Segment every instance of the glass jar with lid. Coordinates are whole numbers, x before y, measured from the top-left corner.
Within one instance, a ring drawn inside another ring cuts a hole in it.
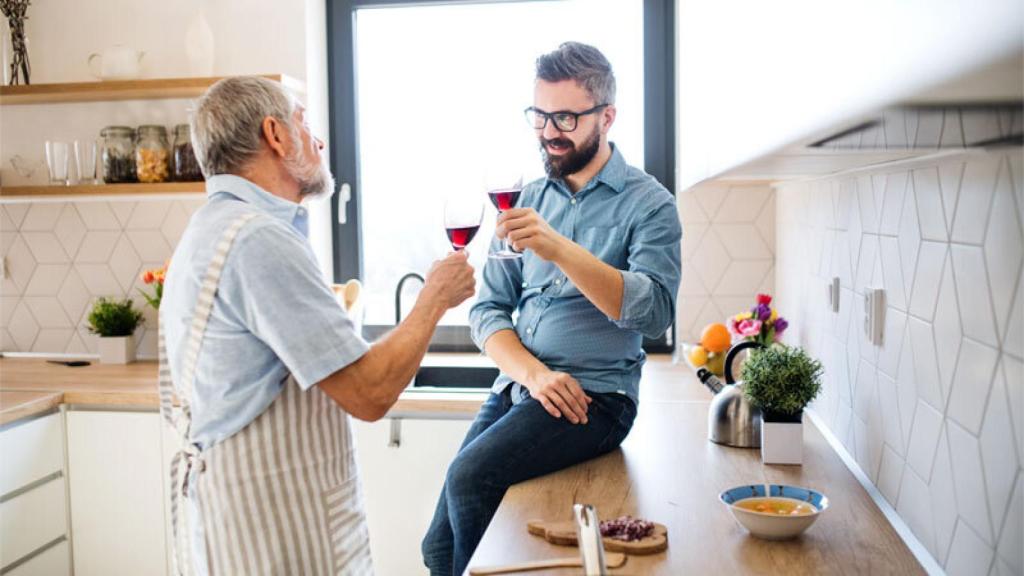
[[[134,141],[135,137],[135,130],[126,126],[107,126],[100,132],[103,139],[102,158],[104,182],[109,184],[135,182],[136,178],[135,153]]]
[[[173,145],[173,181],[203,181],[203,176],[192,146],[190,132],[190,126],[186,124],[180,124],[175,127],[175,133]]]
[[[139,182],[148,183],[155,183],[168,181],[170,174],[170,148],[168,143],[166,127],[157,125],[143,125],[138,128],[138,136],[135,150],[136,172]]]

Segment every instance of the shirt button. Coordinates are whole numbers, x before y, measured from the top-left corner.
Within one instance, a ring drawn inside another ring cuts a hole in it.
[[[301,216],[304,215],[305,215],[305,209],[301,207],[297,209],[297,214]]]
[[[528,287],[528,283],[527,282],[523,282],[522,285],[523,288],[527,288]]]
[[[554,285],[559,285],[563,282],[562,281],[561,279],[556,279],[554,283],[556,284]]]
[[[575,205],[577,204],[577,200],[576,198],[572,198],[570,201],[570,204]]]
[[[527,334],[532,334],[532,328],[527,328],[526,331]]]

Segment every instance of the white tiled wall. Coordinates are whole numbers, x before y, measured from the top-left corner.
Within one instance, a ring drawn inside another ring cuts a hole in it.
[[[806,347],[826,365],[825,388],[813,407],[940,565],[950,574],[1024,574],[1024,377],[1024,282],[1021,277],[1024,254],[1024,165],[1021,148],[972,153],[900,167],[778,187],[777,286],[780,306],[795,320],[786,340]],[[874,347],[861,331],[864,287],[883,287],[887,297],[884,344]],[[835,315],[828,308],[826,284],[833,275],[841,280],[841,310]]]
[[[758,292],[772,293],[774,289],[775,220],[775,192],[766,182],[711,182],[678,193],[677,202],[683,229],[682,256],[682,279],[677,305],[677,336],[681,342],[696,342],[705,324],[724,321],[726,317],[750,308]]]
[[[0,286],[0,350],[7,352],[25,352],[91,354],[96,352],[96,336],[88,332],[86,319],[92,303],[100,296],[130,297],[145,314],[145,324],[135,333],[139,357],[156,358],[156,316],[138,290],[153,291],[139,280],[142,270],[160,267],[169,259],[192,213],[205,202],[205,196],[200,194],[174,199],[117,200],[109,201],[94,199],[60,202],[0,203],[0,251],[5,263],[5,273]]]

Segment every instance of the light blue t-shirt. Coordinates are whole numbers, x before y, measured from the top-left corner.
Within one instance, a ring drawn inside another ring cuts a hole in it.
[[[290,372],[304,391],[362,356],[369,349],[325,282],[308,241],[308,215],[305,207],[270,194],[246,179],[231,175],[216,175],[205,182],[209,201],[193,215],[172,257],[160,309],[172,376],[179,387],[187,336],[201,283],[223,231],[241,214],[260,213],[241,230],[228,255],[198,358],[191,402],[191,440],[205,450],[242,429],[268,408],[278,395]]]

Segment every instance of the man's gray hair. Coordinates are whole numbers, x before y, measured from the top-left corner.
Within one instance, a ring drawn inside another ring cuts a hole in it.
[[[218,174],[239,174],[261,149],[262,123],[265,117],[274,117],[283,123],[294,136],[298,129],[291,120],[296,107],[296,100],[281,84],[261,77],[233,77],[223,79],[212,85],[199,100],[191,120],[192,142],[195,154],[204,176],[208,178]]]
[[[577,42],[565,42],[555,50],[539,57],[536,62],[536,78],[549,82],[557,82],[567,80],[573,80],[580,84],[590,95],[597,105],[615,103],[616,84],[610,63],[602,53],[595,47]]]

